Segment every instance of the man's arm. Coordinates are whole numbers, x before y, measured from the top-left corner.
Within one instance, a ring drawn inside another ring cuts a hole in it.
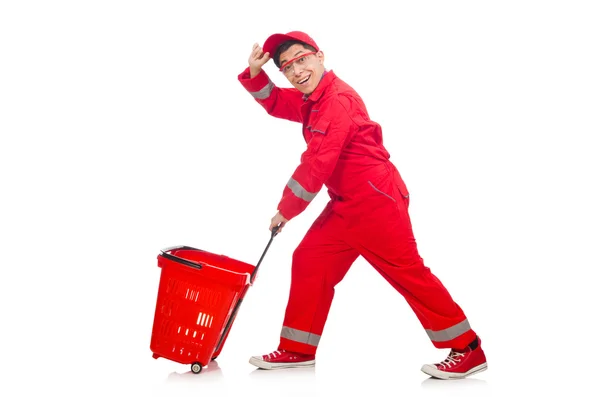
[[[265,72],[262,69],[256,77],[250,79],[250,72],[248,68],[238,76],[238,80],[259,104],[266,110],[269,115],[280,118],[296,122],[302,122],[302,118],[300,109],[303,102],[302,93],[294,88],[280,88],[274,85]]]
[[[238,79],[242,85],[263,108],[272,116],[297,122],[302,122],[302,117],[300,109],[303,102],[302,93],[295,89],[287,88],[287,89],[276,87],[261,67],[270,60],[270,53],[263,53],[262,49],[258,44],[254,44],[252,51],[248,60],[249,67],[238,75]]]
[[[302,212],[315,197],[334,170],[341,152],[353,135],[356,127],[342,102],[344,98],[336,99],[326,106],[321,107],[320,112],[324,117],[319,119],[312,128],[312,137],[305,152],[301,155],[301,162],[294,172],[284,189],[283,195],[277,208],[280,214],[287,222]]]

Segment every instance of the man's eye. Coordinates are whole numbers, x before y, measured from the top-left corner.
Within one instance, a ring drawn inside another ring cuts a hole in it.
[[[302,57],[298,59],[297,62],[301,64],[305,62],[306,58],[307,57]]]

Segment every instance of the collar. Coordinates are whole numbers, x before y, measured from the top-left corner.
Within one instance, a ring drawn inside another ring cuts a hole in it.
[[[329,71],[325,70],[318,85],[312,93],[308,95],[303,95],[303,100],[305,101],[310,100],[314,102],[318,101],[326,89],[330,86],[332,81],[336,77],[333,71]]]

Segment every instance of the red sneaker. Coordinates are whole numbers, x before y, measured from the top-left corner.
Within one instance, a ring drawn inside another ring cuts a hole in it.
[[[281,350],[277,350],[267,355],[259,356],[252,356],[249,361],[251,364],[263,369],[277,369],[282,368],[305,367],[311,367],[315,365],[315,355],[309,355]]]
[[[479,345],[473,350],[469,347],[463,350],[457,350],[453,349],[445,360],[437,364],[427,364],[422,366],[421,371],[433,377],[440,379],[460,379],[487,370],[487,365],[486,358],[481,346],[481,340],[478,339]]]

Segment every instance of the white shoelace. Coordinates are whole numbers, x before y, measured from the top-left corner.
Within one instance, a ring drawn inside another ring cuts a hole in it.
[[[282,352],[278,350],[276,351],[275,351],[271,353],[267,356],[269,359],[277,357],[277,356],[282,354]]]
[[[440,367],[444,368],[448,367],[449,368],[453,365],[455,365],[462,360],[460,358],[465,356],[465,354],[463,353],[458,352],[454,351],[451,351],[448,357],[442,362],[437,365],[442,366]]]

